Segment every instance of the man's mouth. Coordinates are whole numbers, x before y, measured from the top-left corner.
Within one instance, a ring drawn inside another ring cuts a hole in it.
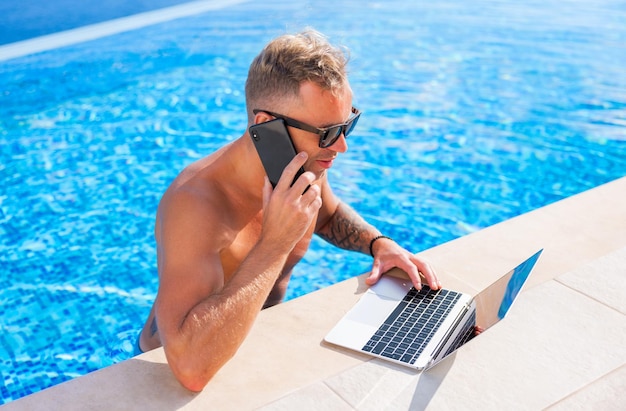
[[[332,167],[333,162],[335,158],[334,157],[329,159],[323,160],[321,159],[316,161],[324,168],[327,169]]]

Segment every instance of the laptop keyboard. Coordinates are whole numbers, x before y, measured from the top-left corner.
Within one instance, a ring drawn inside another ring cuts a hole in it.
[[[409,364],[413,364],[430,340],[441,324],[441,318],[450,312],[455,302],[460,298],[460,294],[449,290],[432,290],[427,285],[423,285],[422,290],[418,291],[413,287],[363,348],[364,351],[381,356],[401,361]]]

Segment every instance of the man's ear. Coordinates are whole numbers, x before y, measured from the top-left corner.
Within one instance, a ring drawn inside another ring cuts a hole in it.
[[[263,111],[260,111],[255,114],[254,123],[255,124],[263,123],[272,120],[274,117]]]

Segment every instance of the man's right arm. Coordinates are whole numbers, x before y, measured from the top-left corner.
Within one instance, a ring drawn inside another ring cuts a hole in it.
[[[220,235],[216,227],[221,217],[193,198],[181,196],[160,210],[157,237],[159,245],[159,263],[160,285],[155,305],[159,336],[172,371],[181,384],[193,391],[200,391],[213,376],[235,353],[248,333],[284,266],[288,255],[313,221],[321,204],[319,188],[313,187],[302,196],[303,189],[313,181],[311,175],[289,188],[289,176],[281,180],[273,192],[269,183],[265,183],[263,223],[260,238],[228,281],[224,282],[224,272],[220,258]],[[284,174],[292,174],[291,178],[307,157],[298,157]]]
[[[234,275],[226,284],[222,284],[223,271],[218,254],[213,253],[202,258],[171,265],[165,264],[161,275],[159,291],[156,304],[156,314],[159,335],[169,364],[174,374],[183,386],[193,391],[200,391],[219,369],[234,355],[246,336],[281,270],[288,253],[278,251],[266,241],[261,241],[253,248]],[[195,247],[199,244],[188,244]]]

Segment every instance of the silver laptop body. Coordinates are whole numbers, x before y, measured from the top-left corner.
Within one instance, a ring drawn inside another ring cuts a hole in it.
[[[491,327],[505,316],[530,274],[542,251],[540,250],[475,296],[446,289],[434,291],[425,285],[419,293],[408,280],[385,274],[374,286],[370,287],[353,307],[325,337],[325,341],[410,367],[420,371],[430,368],[475,336]]]

